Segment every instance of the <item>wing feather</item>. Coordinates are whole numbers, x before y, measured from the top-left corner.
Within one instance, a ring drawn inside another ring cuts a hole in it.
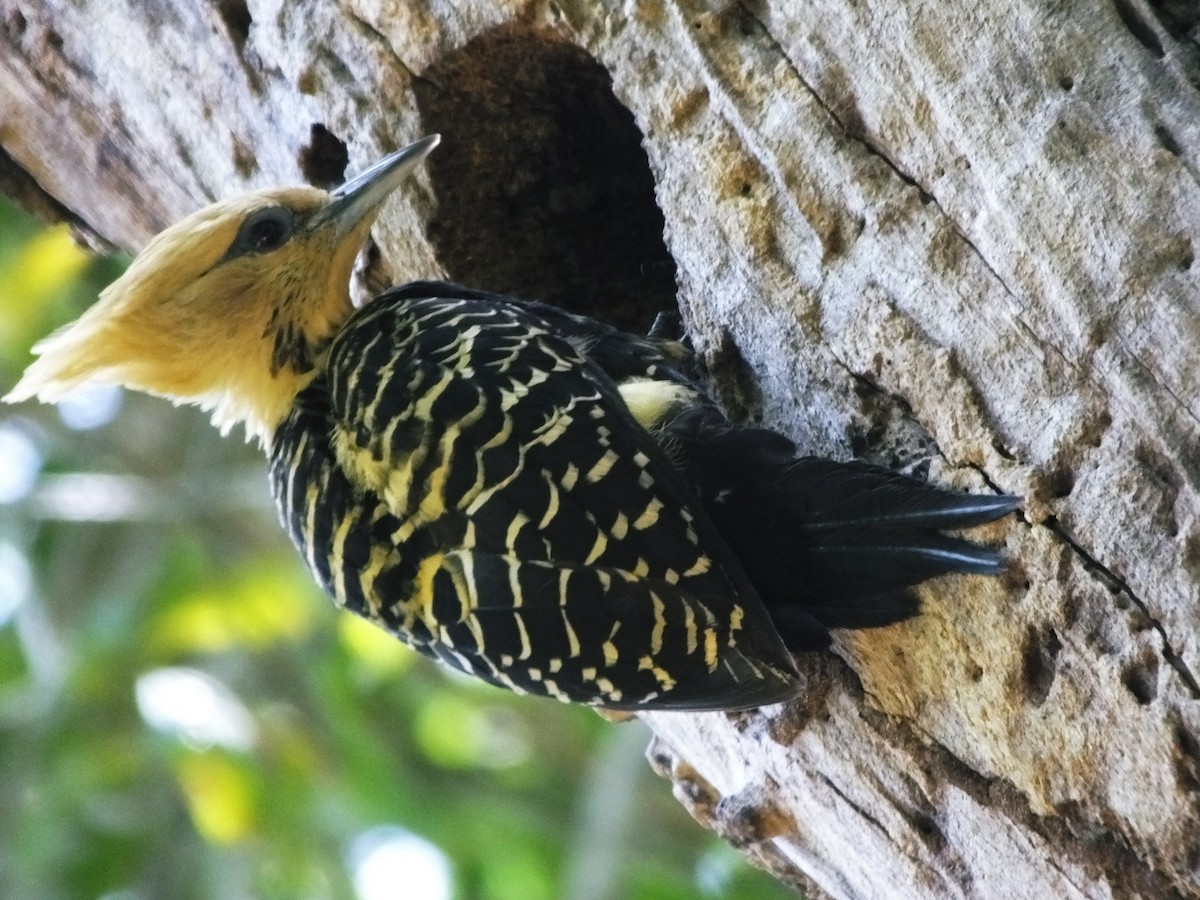
[[[339,557],[313,566],[335,598],[448,664],[510,688],[614,708],[734,708],[782,700],[794,691],[795,669],[758,598],[732,554],[650,437],[633,421],[606,374],[532,311],[482,298],[415,297],[381,297],[359,312],[333,344],[327,386],[314,385],[305,407],[281,429],[279,457],[297,455],[283,448],[290,433],[303,431],[322,491],[301,491],[280,465],[276,484],[285,520],[298,543],[311,545],[309,523],[345,517]],[[324,496],[341,505],[309,514]],[[354,573],[336,572],[349,559],[357,560]]]

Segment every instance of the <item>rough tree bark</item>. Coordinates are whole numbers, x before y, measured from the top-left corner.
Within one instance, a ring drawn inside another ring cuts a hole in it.
[[[1200,897],[1200,499],[1200,334],[1195,257],[1200,213],[1200,68],[1195,7],[1171,0],[986,0],[968,5],[889,0],[787,2],[396,0],[219,0],[179,4],[118,0],[0,0],[0,186],[32,209],[70,222],[94,245],[132,248],[198,204],[249,186],[306,179],[327,184],[423,132],[442,131],[447,139],[416,187],[392,204],[377,231],[376,278],[440,276],[562,300],[629,325],[677,298],[731,408],[786,430],[811,452],[914,464],[942,481],[1021,494],[1025,516],[990,529],[1014,561],[1006,580],[948,579],[925,592],[927,614],[913,623],[839,640],[837,656],[802,660],[810,688],[797,704],[740,715],[654,715],[651,758],[693,813],[785,878],[837,897]]]

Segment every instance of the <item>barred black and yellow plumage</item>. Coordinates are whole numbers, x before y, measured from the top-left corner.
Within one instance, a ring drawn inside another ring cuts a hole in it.
[[[273,489],[285,526],[319,583],[342,605],[458,670],[510,689],[618,709],[713,709],[755,706],[789,698],[798,681],[790,652],[826,646],[829,628],[882,626],[916,613],[907,586],[947,571],[997,572],[995,552],[940,532],[991,520],[1014,508],[1011,498],[956,495],[874,467],[797,458],[791,442],[770,430],[732,426],[694,380],[681,344],[626,334],[558,309],[436,282],[394,288],[355,312],[346,295],[350,263],[384,197],[437,142],[427,139],[394,155],[332,194],[304,188],[261,192],[208,208],[161,235],[78,323],[49,340],[10,400],[36,394],[48,400],[84,380],[110,380],[210,406],[220,424],[242,421],[267,447]]]
[[[680,708],[711,706],[715,695],[742,706],[773,701],[791,693],[791,662],[736,562],[712,553],[724,545],[659,450],[631,417],[610,377],[533,307],[444,285],[415,285],[386,293],[350,319],[331,347],[327,376],[310,386],[277,432],[271,449],[272,478],[285,523],[318,578],[336,600],[459,670],[509,688],[611,707],[643,707],[661,701]],[[627,355],[631,375],[650,378],[665,371],[667,359],[646,343],[640,356]]]

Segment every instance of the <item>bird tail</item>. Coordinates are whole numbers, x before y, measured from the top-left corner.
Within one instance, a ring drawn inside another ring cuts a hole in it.
[[[997,495],[973,495],[948,491],[909,476],[864,463],[796,457],[794,445],[785,437],[761,428],[739,428],[704,417],[692,422],[681,420],[672,429],[677,442],[676,455],[705,507],[763,599],[788,647],[796,652],[828,645],[828,628],[874,628],[907,619],[919,612],[919,603],[909,588],[927,579],[948,573],[999,574],[1005,566],[999,551],[943,532],[968,528],[998,519],[1018,507],[1016,497]]]

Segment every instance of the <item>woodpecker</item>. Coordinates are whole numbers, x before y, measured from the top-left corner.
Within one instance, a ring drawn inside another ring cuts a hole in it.
[[[33,348],[38,357],[5,399],[53,401],[87,382],[115,383],[206,408],[223,432],[240,423],[263,446],[282,523],[315,578],[337,603],[451,667],[512,690],[618,710],[747,708],[788,700],[799,688],[792,653],[825,648],[831,629],[885,626],[918,613],[910,586],[945,573],[996,574],[1003,566],[997,551],[942,532],[994,521],[1016,507],[1013,497],[954,493],[872,465],[799,457],[791,440],[773,431],[730,423],[702,386],[682,342],[632,335],[551,306],[442,283],[416,282],[390,289],[356,310],[348,296],[352,265],[382,204],[439,142],[435,134],[395,152],[331,193],[310,186],[260,190],[210,205],[159,234],[83,316]]]

